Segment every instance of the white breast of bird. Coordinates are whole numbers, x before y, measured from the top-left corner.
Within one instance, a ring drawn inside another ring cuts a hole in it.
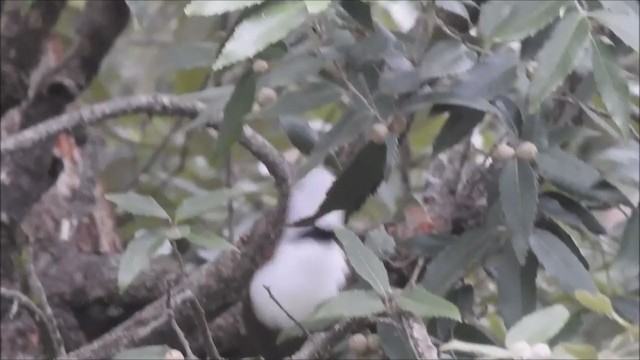
[[[249,290],[252,306],[257,319],[271,329],[282,330],[295,325],[289,315],[299,322],[308,318],[320,304],[338,294],[346,282],[349,270],[344,252],[333,239],[316,239],[301,235],[305,229],[293,228],[286,228],[270,260],[255,272]],[[308,172],[304,177],[295,184],[291,192],[287,217],[288,223],[313,215],[325,198],[327,192],[335,180],[335,176],[324,167],[317,167]],[[344,211],[332,211],[316,221],[314,225],[328,231],[344,225]],[[271,296],[265,287],[271,291]],[[279,306],[273,299],[278,300]]]

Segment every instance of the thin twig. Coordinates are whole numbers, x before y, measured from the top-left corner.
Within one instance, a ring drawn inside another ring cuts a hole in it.
[[[347,334],[370,325],[373,321],[368,318],[354,318],[335,325],[329,330],[325,332],[316,333],[310,336],[298,351],[292,355],[290,359],[294,360],[311,359],[323,359],[327,358],[331,350],[334,346],[345,338]]]
[[[294,322],[308,338],[310,335],[309,331],[299,322],[285,309],[275,297],[272,293],[270,287],[263,285],[263,286],[268,293],[270,297],[276,304],[286,315],[286,316]]]
[[[223,360],[223,359],[213,341],[212,336],[207,323],[205,311],[204,310],[195,296],[190,290],[187,290],[189,304],[192,311],[197,326],[202,337],[203,342],[208,359],[219,360]]]
[[[55,358],[66,355],[63,341],[57,325],[55,317],[47,298],[46,293],[36,273],[33,263],[33,250],[28,237],[17,223],[12,222],[13,235],[17,246],[17,252],[20,260],[18,262],[24,277],[24,283],[26,292],[33,298],[42,311],[44,321],[48,322],[48,328],[50,332],[51,343],[53,354]]]
[[[47,357],[56,358],[56,346],[57,341],[54,334],[55,330],[47,319],[47,318],[40,308],[35,304],[24,294],[18,291],[1,287],[0,290],[0,296],[6,299],[11,300],[15,303],[23,306],[34,320],[42,336],[45,353],[48,353]]]
[[[227,203],[227,220],[226,218],[227,226],[227,232],[228,240],[231,244],[235,241],[234,226],[234,212],[233,199],[234,198],[230,197]],[[229,189],[233,187],[234,176],[233,171],[233,166],[231,157],[231,153],[230,151],[225,154],[225,186]]]
[[[409,284],[412,286],[416,284],[419,275],[421,271],[424,266],[425,262],[426,261],[424,256],[420,256],[417,261],[409,281]]]
[[[175,314],[173,310],[173,304],[171,294],[171,288],[167,285],[167,297],[166,304],[167,308],[168,316],[170,320],[171,326],[175,332],[185,352],[188,359],[198,359],[194,354],[184,333],[177,323],[175,319]]]

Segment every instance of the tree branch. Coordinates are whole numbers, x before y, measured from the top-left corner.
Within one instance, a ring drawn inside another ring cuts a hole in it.
[[[274,210],[265,214],[253,227],[249,234],[238,241],[240,252],[230,251],[221,254],[214,262],[204,265],[179,285],[175,291],[175,315],[178,322],[184,322],[183,329],[187,332],[194,326],[188,303],[189,289],[197,299],[202,299],[203,308],[209,315],[221,312],[223,308],[238,301],[255,268],[269,257],[281,233],[286,214],[290,183],[290,169],[278,151],[257,133],[245,126],[240,137],[239,142],[264,164],[274,178],[278,194],[278,202]],[[43,141],[60,131],[81,124],[93,124],[125,114],[141,112],[195,118],[205,107],[203,103],[186,101],[178,97],[163,95],[153,95],[114,100],[87,107],[46,121],[7,138],[2,143],[2,153],[7,154],[32,146],[39,141]],[[169,319],[165,312],[163,299],[158,299],[111,331],[90,344],[68,355],[73,358],[108,358],[121,349],[142,344],[155,338],[170,328]],[[220,124],[220,119],[212,121],[216,129]]]

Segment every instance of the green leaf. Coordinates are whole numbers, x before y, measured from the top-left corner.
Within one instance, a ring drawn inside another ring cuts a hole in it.
[[[630,218],[628,219],[624,229],[617,257],[618,262],[625,265],[637,267],[640,262],[640,248],[639,244],[640,240],[640,219],[638,207],[636,206]]]
[[[396,244],[394,239],[387,233],[383,226],[379,226],[379,227],[369,232],[366,236],[365,241],[365,245],[371,249],[380,259],[386,259],[395,253],[395,248]]]
[[[187,16],[207,16],[220,15],[225,13],[239,10],[262,3],[265,0],[225,0],[207,1],[193,0],[185,6],[184,11]]]
[[[565,352],[579,360],[585,360],[598,359],[598,350],[594,346],[586,344],[559,343],[561,344],[557,345]]]
[[[409,340],[405,331],[395,324],[400,324],[401,320],[398,316],[391,317],[396,321],[390,323],[384,322],[378,322],[376,326],[376,332],[380,337],[382,348],[389,359],[397,359],[416,360],[418,359]]]
[[[320,13],[326,10],[330,5],[331,4],[331,0],[304,0],[308,12],[311,14],[315,14]]]
[[[447,318],[458,321],[461,321],[461,316],[457,306],[441,297],[435,295],[422,287],[418,286],[394,295],[394,298],[400,308],[401,308],[423,318],[430,318],[434,317]]]
[[[180,239],[190,234],[190,227],[185,225],[179,226],[172,226],[165,228],[154,229],[153,232],[157,233],[158,236],[172,240]]]
[[[538,107],[542,100],[549,96],[573,69],[589,36],[589,21],[576,11],[571,11],[564,15],[555,28],[550,38],[538,54],[536,58],[538,65],[530,85],[529,93],[530,109],[534,109]]]
[[[370,30],[374,29],[370,6],[367,4],[359,0],[341,0],[340,3],[342,8],[355,20],[361,25]]]
[[[499,180],[500,201],[505,219],[506,226],[511,231],[511,243],[520,264],[524,266],[529,248],[529,238],[532,232],[537,212],[538,198],[538,188],[535,173],[527,161],[513,158],[504,167],[501,173]]]
[[[153,197],[142,195],[129,191],[130,192],[118,194],[114,193],[104,195],[106,199],[116,204],[119,210],[125,211],[135,215],[148,216],[170,220],[170,218],[166,211],[159,205]]]
[[[481,344],[466,342],[454,339],[442,345],[439,350],[442,352],[455,351],[480,355],[484,357],[493,358],[504,358],[506,359],[514,357],[512,353],[506,349],[497,346]]]
[[[433,143],[433,155],[436,155],[459,143],[463,139],[470,135],[477,124],[481,122],[485,115],[484,112],[474,109],[461,106],[444,106],[440,108],[447,108],[449,115],[446,122],[440,130]]]
[[[190,219],[201,215],[210,211],[227,205],[228,200],[238,195],[239,192],[232,189],[226,189],[226,188],[210,192],[206,194],[200,194],[183,200],[176,210],[174,222],[178,222]]]
[[[485,57],[472,68],[460,76],[459,80],[452,85],[451,91],[459,96],[474,98],[477,97],[484,99],[493,99],[496,95],[506,93],[512,89],[517,78],[518,53],[508,47],[505,47]]]
[[[348,259],[356,272],[373,287],[376,292],[382,296],[387,296],[391,291],[388,275],[382,262],[377,257],[372,250],[365,246],[356,234],[347,229],[337,229],[335,233],[337,237],[342,244]]]
[[[569,319],[571,313],[562,305],[556,304],[537,311],[524,317],[513,326],[509,330],[506,336],[505,343],[508,349],[520,341],[524,341],[530,344],[545,343],[559,332],[564,326]]]
[[[423,57],[420,68],[420,73],[423,78],[427,78],[442,77],[448,75],[460,73],[467,71],[477,62],[477,54],[468,48],[461,42],[453,40],[442,40],[432,45],[427,51]]]
[[[162,360],[166,359],[166,354],[171,348],[166,345],[152,345],[150,346],[145,346],[127,349],[121,351],[114,356],[112,360],[130,360],[147,359],[151,360],[155,359]]]
[[[596,286],[588,271],[586,269],[564,243],[554,235],[546,230],[534,229],[533,233],[530,239],[531,248],[549,276],[555,279],[564,290],[569,293],[574,293],[575,290],[586,290],[593,293],[597,292]]]
[[[574,294],[577,301],[587,308],[595,312],[609,317],[613,317],[614,311],[611,301],[607,296],[599,292],[595,294],[592,294],[586,291],[582,290],[577,290]]]
[[[300,220],[295,223],[296,226],[307,226],[322,216],[334,210],[345,210],[348,216],[352,213],[358,210],[367,199],[376,192],[384,177],[387,153],[387,148],[386,144],[377,144],[369,141],[360,151],[348,166],[335,181],[327,193],[325,199],[314,215]],[[305,169],[315,162],[310,161],[306,164]],[[315,151],[314,147],[311,157],[313,157]]]
[[[637,52],[640,52],[640,37],[638,32],[639,24],[638,14],[633,12],[621,13],[615,13],[603,10],[597,10],[588,14],[599,22],[610,29],[617,36],[629,46]]]
[[[294,116],[286,115],[280,116],[280,125],[287,135],[292,144],[302,153],[307,155],[311,153],[318,139],[317,133],[310,127],[306,119]]]
[[[191,232],[185,237],[190,241],[195,244],[203,246],[210,249],[217,250],[226,250],[230,249],[237,250],[237,248],[223,238],[212,233],[208,234],[195,233]]]
[[[499,303],[498,309],[506,327],[510,327],[524,316],[532,312],[536,307],[536,292],[537,294],[536,280],[538,265],[538,259],[530,253],[527,257],[525,265],[521,266],[516,258],[515,253],[511,248],[505,248],[503,252],[498,259],[497,268],[497,276],[496,280]]]
[[[527,36],[531,35],[552,21],[555,17],[559,16],[559,12],[562,7],[566,6],[566,2],[562,1],[546,1],[542,2],[533,0],[525,1],[493,1],[482,6],[479,21],[479,30],[485,40],[499,41],[520,40]]]
[[[401,247],[428,257],[433,257],[453,242],[458,239],[455,235],[445,234],[422,234],[410,238],[403,241],[399,244]]]
[[[537,162],[539,174],[544,178],[553,183],[569,189],[578,189],[585,190],[589,189],[602,179],[597,169],[587,164],[573,155],[564,151],[557,147],[551,147],[538,155]]]
[[[417,70],[408,70],[406,71],[387,71],[382,73],[379,79],[378,85],[380,93],[393,95],[396,94],[400,94],[410,92],[416,90],[421,85],[422,81],[420,74]]]
[[[542,197],[547,198],[551,201],[557,203],[558,207],[571,215],[574,215],[588,230],[597,235],[605,234],[606,230],[589,210],[577,201],[570,197],[562,193],[553,191],[548,191],[543,194]],[[567,222],[567,216],[562,216],[562,212],[553,211],[547,207],[546,212],[548,215],[561,216],[563,221]]]
[[[629,90],[626,81],[622,76],[620,69],[616,63],[611,49],[601,41],[591,36],[592,52],[592,60],[595,78],[598,89],[604,103],[615,122],[620,133],[627,139],[629,131],[628,131],[630,108]]]
[[[306,77],[316,75],[329,60],[328,57],[319,57],[315,55],[303,53],[305,54],[293,54],[278,61],[277,64],[270,64],[269,71],[261,76],[258,80],[258,88],[267,87],[274,87],[292,84]]]
[[[328,300],[321,305],[319,307],[310,318],[311,320],[328,319],[332,320],[353,317],[364,317],[385,311],[385,306],[381,299],[375,292],[355,289],[341,292]]]
[[[437,254],[433,260],[427,266],[423,282],[426,289],[438,295],[444,295],[450,286],[463,276],[471,269],[480,263],[480,261],[484,256],[497,242],[497,235],[494,229],[486,228],[481,228],[468,231],[463,234],[443,250]]]
[[[243,131],[244,120],[244,116],[251,111],[252,106],[256,91],[256,76],[254,72],[249,71],[239,80],[234,91],[225,106],[223,121],[218,132],[218,136],[213,154],[213,158],[217,160],[219,159],[230,150],[232,146]]]
[[[148,265],[150,259],[167,238],[158,233],[142,230],[134,239],[129,242],[121,259],[118,271],[118,288],[122,293],[126,288],[134,279],[140,271],[144,270]]]
[[[315,109],[339,99],[343,91],[337,86],[331,83],[325,82],[318,82],[298,91],[286,92],[280,95],[275,103],[256,114],[251,116],[251,118],[276,118],[283,115],[291,115],[303,113]]]
[[[225,45],[213,66],[213,70],[218,70],[226,66],[251,57],[270,45],[284,38],[293,30],[297,28],[307,20],[309,14],[307,13],[305,2],[299,1],[288,1],[284,2],[272,2],[263,10],[258,13],[250,15],[237,26],[233,34]]]
[[[552,218],[547,219],[543,218],[537,223],[537,227],[548,231],[557,237],[567,247],[580,262],[584,267],[585,269],[589,270],[590,266],[587,260],[576,243],[572,235],[565,229],[565,225]]]

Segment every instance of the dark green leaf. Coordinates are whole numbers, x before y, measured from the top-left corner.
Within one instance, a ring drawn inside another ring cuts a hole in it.
[[[170,220],[170,218],[166,211],[159,205],[153,197],[138,194],[130,191],[130,192],[118,194],[113,193],[104,195],[106,199],[116,204],[119,209],[130,213],[134,215],[148,216]]]
[[[453,284],[479,263],[486,253],[490,249],[497,243],[497,235],[494,229],[481,228],[468,231],[463,234],[443,250],[437,254],[435,258],[427,266],[423,282],[426,289],[438,295],[444,294],[449,288]]]
[[[403,113],[411,113],[420,110],[433,104],[438,104],[441,106],[435,106],[433,112],[435,113],[447,111],[454,106],[458,106],[490,113],[494,114],[498,116],[502,116],[501,110],[497,108],[484,98],[478,97],[472,97],[451,92],[432,92],[415,96],[410,100],[403,104],[401,109]]]
[[[166,359],[166,354],[171,348],[166,345],[152,345],[150,346],[145,346],[127,349],[121,351],[114,356],[112,360],[135,360],[144,359],[153,360],[155,359],[162,360]]]
[[[512,100],[508,97],[504,95],[498,95],[492,102],[496,108],[500,110],[502,114],[501,118],[514,136],[519,137],[523,124],[523,119],[522,114],[517,104]]]
[[[313,216],[300,220],[295,223],[296,226],[306,226],[322,216],[334,210],[346,210],[348,216],[359,209],[369,196],[373,195],[383,180],[387,153],[386,145],[369,142],[360,151],[354,159],[336,180],[328,191],[325,199],[317,211]]]
[[[461,316],[457,307],[450,302],[442,298],[431,293],[422,287],[418,286],[413,288],[406,290],[399,294],[394,295],[394,298],[400,308],[401,308],[423,318],[442,317],[454,320],[461,321]]]
[[[283,39],[293,30],[297,28],[305,22],[309,15],[304,2],[293,1],[295,2],[271,2],[260,11],[245,18],[235,29],[232,35],[226,43],[220,54],[213,65],[213,70],[218,70],[226,66],[251,57],[272,44]]]
[[[286,57],[279,62],[265,74],[258,79],[258,88],[267,87],[283,86],[292,84],[306,77],[316,75],[323,67],[328,59],[309,54],[297,54],[294,56]]]
[[[404,359],[409,360],[418,359],[406,334],[401,328],[395,325],[401,323],[399,317],[396,316],[397,320],[393,323],[379,322],[377,324],[376,332],[380,337],[382,347],[390,360],[395,360]]]
[[[540,52],[536,58],[538,65],[531,82],[529,93],[530,109],[536,109],[540,104],[565,78],[573,69],[589,36],[589,23],[587,19],[576,11],[569,11],[559,22],[550,38]]]
[[[379,296],[374,292],[354,289],[356,290],[347,290],[342,292],[323,303],[311,317],[312,320],[325,319],[342,319],[352,317],[360,317],[372,315],[381,312],[385,310],[385,306]]]
[[[449,116],[445,124],[440,130],[433,143],[433,154],[435,155],[455,145],[470,135],[477,124],[481,122],[485,114],[481,111],[460,106],[445,106],[449,112]]]
[[[362,278],[368,282],[379,295],[384,296],[390,294],[391,288],[389,282],[389,278],[383,263],[378,258],[372,250],[364,245],[357,235],[347,229],[337,229],[335,232],[337,237],[342,244],[345,252],[350,263],[354,269]]]
[[[485,39],[500,41],[519,40],[534,33],[550,22],[559,15],[559,10],[567,4],[562,1],[546,1],[542,2],[529,0],[525,1],[520,0],[518,1],[495,1],[482,6],[479,21],[479,30]]]
[[[594,167],[587,164],[573,155],[566,152],[557,147],[552,147],[540,153],[537,159],[538,169],[541,176],[547,180],[570,189],[575,188],[583,190],[589,189],[602,179],[599,173]]]
[[[301,153],[309,155],[313,149],[318,138],[317,134],[309,125],[306,119],[294,116],[286,115],[280,116],[280,124],[291,142]]]
[[[118,271],[118,288],[122,293],[126,288],[134,279],[140,271],[144,270],[149,265],[149,260],[166,239],[160,233],[143,230],[134,239],[129,242],[121,259]]]
[[[577,216],[585,227],[596,235],[606,234],[606,230],[589,210],[577,201],[570,197],[559,192],[550,191],[544,193],[543,196],[555,200],[565,210]]]
[[[533,254],[529,252],[524,266],[520,265],[515,255],[514,251],[510,248],[505,248],[504,252],[500,255],[497,266],[497,280],[496,278],[499,302],[499,312],[507,328],[510,327],[524,316],[532,312],[536,307],[536,281],[538,265],[538,260]]]
[[[353,46],[348,49],[348,56],[356,65],[383,59],[388,50],[391,49],[392,41],[383,31],[377,31],[361,39]]]
[[[573,238],[554,218],[549,219],[541,219],[537,225],[540,228],[550,232],[563,242],[567,247],[587,270],[590,268],[587,260],[583,254]]]
[[[275,103],[256,114],[251,116],[253,118],[259,117],[270,118],[276,118],[282,115],[293,115],[303,113],[317,108],[339,99],[342,93],[341,89],[335,85],[327,82],[314,83],[303,89],[290,92],[286,92],[280,95]]]
[[[195,244],[203,246],[209,249],[218,250],[222,250],[233,249],[237,250],[234,246],[223,238],[212,233],[207,234],[197,233],[190,232],[186,237],[189,241]]]
[[[639,258],[640,250],[639,244],[640,240],[640,219],[638,207],[633,210],[631,217],[627,220],[622,237],[618,254],[618,261],[624,264],[637,267],[640,262]]]
[[[378,86],[381,93],[393,95],[410,92],[416,90],[422,82],[420,74],[417,70],[409,70],[405,71],[389,72],[391,71],[383,72],[379,79]]]
[[[540,152],[548,148],[548,139],[547,130],[544,122],[544,118],[538,113],[533,114],[524,114],[522,128],[520,139],[525,141],[529,141],[536,145],[536,146]]]
[[[250,71],[243,75],[243,76],[238,82],[235,89],[225,107],[223,121],[218,132],[218,136],[214,152],[213,159],[219,159],[228,152],[242,132],[244,121],[244,116],[251,111],[252,106],[256,91],[256,76],[254,72]]]
[[[600,23],[604,25],[614,32],[620,39],[637,52],[640,52],[640,36],[637,30],[639,27],[639,21],[638,14],[633,12],[620,13],[616,13],[603,10],[598,10],[590,13],[589,15],[597,19]]]
[[[504,47],[485,57],[467,72],[460,76],[460,80],[456,81],[452,86],[451,91],[459,96],[474,98],[479,97],[485,99],[491,99],[500,94],[506,93],[512,88],[517,77],[518,54],[508,47]]]
[[[630,100],[627,82],[623,77],[610,48],[601,41],[591,36],[593,70],[598,89],[602,99],[610,113],[616,124],[619,132],[624,138],[628,137],[628,127],[630,119]]]
[[[526,316],[517,322],[514,326],[510,328],[506,336],[505,345],[509,348],[520,341],[524,341],[529,344],[545,343],[554,336],[562,329],[569,319],[571,313],[562,305],[556,304],[537,311]]]
[[[505,165],[499,179],[500,200],[505,219],[505,223],[511,234],[511,243],[520,264],[524,266],[529,248],[529,238],[531,234],[536,216],[538,200],[538,188],[535,173],[527,161],[514,158]]]
[[[477,62],[477,54],[458,41],[452,40],[443,40],[432,45],[425,54],[422,60],[420,68],[420,75],[424,78],[435,78],[453,74],[461,73],[470,69]]]
[[[343,9],[354,19],[361,25],[370,30],[374,30],[373,21],[370,6],[362,1],[358,0],[341,0],[340,3]]]
[[[533,234],[530,240],[531,248],[550,277],[554,278],[563,289],[565,291],[572,294],[577,290],[585,290],[595,294],[597,290],[595,283],[586,269],[564,243],[554,235],[546,230],[534,229]]]
[[[520,56],[521,60],[526,61],[532,60],[548,39],[551,35],[553,31],[559,20],[557,17],[556,19],[547,25],[541,30],[536,32],[535,34],[524,39],[521,46]]]

